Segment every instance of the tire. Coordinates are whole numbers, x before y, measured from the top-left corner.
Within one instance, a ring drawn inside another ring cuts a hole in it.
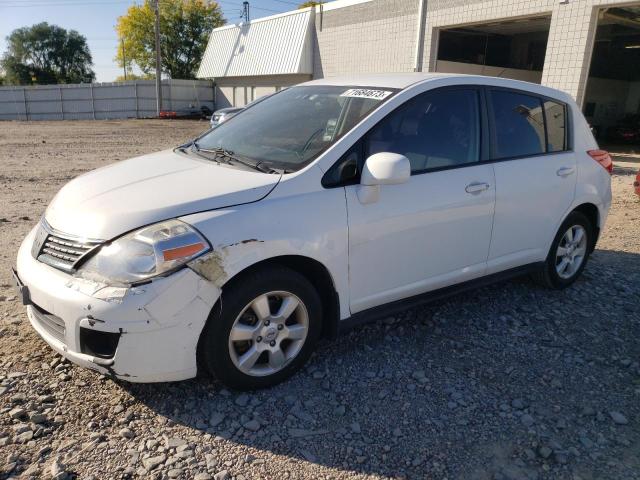
[[[549,253],[542,269],[533,276],[541,284],[549,288],[562,289],[572,285],[580,275],[585,267],[594,241],[594,230],[588,218],[580,212],[575,211],[570,213],[560,227],[552,243]],[[570,229],[576,238],[574,242],[568,243],[569,237],[567,236]],[[578,232],[582,232],[583,239],[577,240]],[[573,248],[566,248],[573,243]],[[572,262],[568,257],[573,257]],[[565,265],[564,271],[562,265]],[[563,248],[562,252],[559,248]]]
[[[199,346],[199,362],[206,370],[228,387],[238,390],[254,390],[273,386],[287,379],[302,367],[311,355],[320,336],[322,316],[322,304],[317,291],[304,276],[286,267],[270,266],[249,273],[231,281],[229,285],[224,287],[221,299],[211,313],[201,336]]]

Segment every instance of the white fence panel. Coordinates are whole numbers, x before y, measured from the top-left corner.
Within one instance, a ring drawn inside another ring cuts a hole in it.
[[[151,80],[122,82],[83,84],[0,87],[0,120],[49,120],[94,119],[148,118],[156,116],[155,81]],[[214,110],[214,88],[212,82],[207,80],[187,80],[173,79],[162,81],[163,110],[174,111],[180,114],[199,112],[202,105]]]

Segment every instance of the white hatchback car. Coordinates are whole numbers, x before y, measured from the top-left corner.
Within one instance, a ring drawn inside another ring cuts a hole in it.
[[[15,277],[33,327],[52,348],[77,364],[133,382],[173,381],[194,377],[200,367],[235,389],[251,389],[275,385],[303,366],[321,336],[333,337],[343,328],[385,312],[514,275],[533,273],[548,287],[565,288],[578,278],[605,222],[611,201],[611,157],[599,149],[578,106],[567,94],[538,85],[498,78],[441,74],[403,74],[317,80],[283,90],[182,147],[113,164],[78,177],[62,188],[20,248]]]

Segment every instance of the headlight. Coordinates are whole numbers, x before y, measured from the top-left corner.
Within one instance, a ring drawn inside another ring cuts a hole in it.
[[[107,245],[101,247],[99,251],[80,267],[77,274],[84,278],[112,285],[117,284],[129,284],[145,280],[176,268],[211,249],[208,243],[194,228],[183,222],[178,220],[170,220],[145,227],[121,237]]]

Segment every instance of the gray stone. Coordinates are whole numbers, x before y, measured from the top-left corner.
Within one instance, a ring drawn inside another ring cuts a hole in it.
[[[131,439],[135,437],[135,433],[133,431],[128,428],[122,428],[119,432],[119,436],[126,439]]]
[[[258,431],[260,428],[260,424],[257,420],[253,419],[248,421],[243,424],[243,427],[251,431]]]
[[[30,415],[30,421],[36,424],[41,424],[46,422],[48,417],[44,414],[38,413],[34,413]]]
[[[209,425],[212,427],[216,427],[221,424],[224,420],[225,419],[225,415],[223,413],[219,412],[215,412],[210,416],[209,421]]]
[[[248,395],[244,394],[240,394],[237,398],[236,397],[235,404],[239,406],[244,407],[248,405],[250,399]]]
[[[64,466],[58,458],[54,458],[48,469],[48,472],[51,479],[60,480],[66,479],[68,476]]]
[[[24,417],[26,417],[27,411],[20,407],[16,407],[9,412],[9,416],[14,419],[20,419]]]
[[[229,480],[230,478],[229,472],[226,470],[222,470],[214,475],[214,480]]]
[[[540,446],[540,448],[538,450],[538,454],[544,459],[548,459],[551,455],[553,453],[552,449],[546,446]]]
[[[19,443],[26,443],[33,439],[34,434],[32,430],[28,430],[16,436],[16,441]]]
[[[624,425],[628,424],[628,419],[621,413],[617,411],[610,411],[609,414],[614,423],[615,423],[619,425]]]
[[[18,403],[24,403],[26,400],[26,396],[24,393],[20,392],[11,396],[11,400],[10,398],[11,403],[17,404]]]
[[[157,467],[158,465],[163,464],[166,460],[166,455],[162,454],[157,456],[142,459],[142,464],[145,469],[145,470],[150,471]]]
[[[194,479],[195,480],[211,480],[212,478],[209,474],[205,472],[202,472],[197,474],[193,477]]]
[[[187,444],[186,440],[179,438],[166,438],[165,441],[165,447],[169,449],[173,448],[177,448],[179,447]]]
[[[168,477],[171,478],[179,478],[182,474],[183,470],[179,468],[174,468],[176,469],[170,469],[167,473]]]
[[[521,423],[526,427],[531,427],[535,422],[534,418],[531,415],[527,414],[523,414],[520,418]]]

